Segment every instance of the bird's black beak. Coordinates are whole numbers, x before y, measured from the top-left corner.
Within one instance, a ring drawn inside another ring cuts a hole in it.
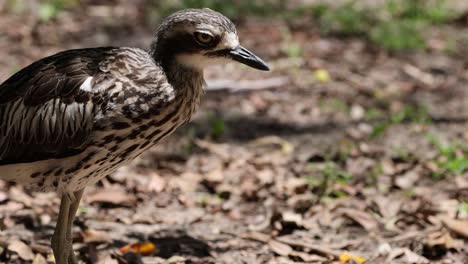
[[[234,49],[225,51],[227,56],[234,60],[249,66],[256,69],[265,71],[269,71],[270,69],[263,60],[245,48],[239,45],[239,46]]]

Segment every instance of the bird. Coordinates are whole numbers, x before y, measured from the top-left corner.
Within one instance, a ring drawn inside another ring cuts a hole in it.
[[[0,85],[0,179],[23,185],[32,190],[57,192],[61,199],[56,226],[51,239],[51,246],[57,264],[71,264],[78,263],[72,247],[72,226],[81,198],[86,187],[95,183],[129,162],[165,138],[181,125],[188,122],[198,107],[205,85],[203,73],[206,67],[234,61],[266,72],[270,69],[263,60],[240,44],[236,28],[232,21],[220,13],[207,8],[180,10],[164,18],[158,27],[148,50],[130,47],[101,47],[67,50],[38,60],[14,74]]]

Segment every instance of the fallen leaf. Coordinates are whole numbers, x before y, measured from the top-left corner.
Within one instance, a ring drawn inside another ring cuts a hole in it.
[[[107,255],[106,257],[101,260],[98,261],[97,264],[118,264],[118,262],[115,258],[114,260],[110,255]]]
[[[214,186],[219,185],[223,180],[224,179],[223,174],[223,169],[221,168],[217,168],[205,174],[204,180],[208,182],[209,185]]]
[[[187,259],[185,257],[179,256],[173,256],[168,259],[167,260],[165,263],[172,264],[176,264],[187,263]]]
[[[36,254],[36,255],[32,263],[33,264],[47,264],[47,262],[45,258],[40,254]]]
[[[420,180],[421,174],[421,168],[418,167],[414,169],[407,172],[402,175],[399,175],[395,180],[395,185],[404,190],[404,189],[408,189],[414,186],[416,182]]]
[[[159,193],[163,191],[166,186],[166,181],[159,175],[155,173],[152,173],[151,178],[148,184],[147,189],[156,193]]]
[[[360,264],[365,263],[366,259],[360,256],[354,255],[352,255],[346,252],[340,254],[339,259],[340,263],[346,264],[344,263],[350,263],[350,261],[353,261]]]
[[[10,193],[9,195],[11,200],[24,204],[27,207],[31,207],[32,204],[34,199],[23,191],[17,187],[14,187],[10,188]]]
[[[447,217],[443,217],[442,220],[443,224],[449,229],[455,233],[464,237],[464,238],[468,238],[468,220],[460,220],[452,219]]]
[[[24,208],[24,204],[16,202],[17,201],[9,201],[5,204],[0,205],[0,214],[10,212],[15,212],[20,210]]]
[[[91,229],[88,229],[82,232],[83,241],[86,243],[109,242],[111,241],[111,237],[105,232]]]
[[[404,248],[405,262],[405,263],[422,264],[430,263],[429,260],[422,256],[421,256],[406,248],[405,250]]]
[[[429,234],[426,240],[426,244],[431,248],[439,246],[444,248],[446,249],[450,249],[454,248],[455,243],[453,238],[452,238],[448,232],[436,232]]]
[[[270,236],[263,233],[258,232],[254,231],[250,231],[242,235],[243,238],[248,239],[249,239],[266,243],[267,242],[270,240]]]
[[[290,256],[295,257],[297,257],[303,260],[304,262],[309,263],[327,263],[327,258],[320,256],[306,253],[297,251],[294,251],[290,253]]]
[[[91,194],[86,197],[87,202],[90,203],[107,203],[117,205],[127,206],[129,207],[135,204],[136,200],[136,198],[132,195],[128,194],[125,190],[121,189],[102,189],[97,192]]]
[[[275,239],[278,241],[291,246],[296,247],[301,247],[308,250],[309,252],[313,252],[317,253],[321,255],[337,258],[339,257],[340,253],[327,247],[328,246],[314,244],[313,242],[305,239],[298,239],[286,236],[282,236]]]
[[[15,240],[8,245],[8,250],[13,252],[17,253],[20,258],[24,260],[33,260],[35,256],[33,252],[30,247],[21,241],[17,240]]]
[[[298,214],[290,211],[286,211],[282,213],[282,220],[285,222],[295,223],[297,226],[301,226],[302,224],[303,219],[301,214]]]
[[[399,213],[401,206],[403,202],[403,199],[399,199],[394,197],[390,198],[383,195],[379,195],[374,198],[374,202],[378,207],[380,214],[384,217],[382,218],[388,221],[388,220],[394,218]]]
[[[270,240],[268,243],[272,251],[281,256],[287,256],[293,252],[294,250],[289,245],[279,242],[275,240]]]
[[[318,69],[313,72],[314,79],[315,79],[321,82],[326,83],[324,82],[329,82],[331,78],[330,77],[329,72],[325,69]]]
[[[128,252],[132,252],[143,255],[152,255],[155,251],[156,247],[153,243],[149,242],[144,242],[142,243],[135,243],[129,244],[120,248],[119,251],[123,254],[127,253]]]
[[[380,256],[386,256],[390,254],[392,250],[392,248],[390,244],[388,243],[383,243],[378,246],[377,250]]]
[[[291,144],[291,143],[284,139],[278,136],[264,136],[266,137],[261,137],[254,140],[251,144],[251,145],[259,147],[271,146],[271,145],[275,146],[279,146],[284,154],[288,154],[292,152],[294,149],[294,145]]]
[[[2,203],[9,199],[8,195],[4,192],[2,191],[0,191],[0,203]]]
[[[354,209],[343,209],[343,211],[344,215],[356,222],[367,230],[367,231],[375,229],[378,225],[378,223],[375,218],[366,212],[362,211],[358,211]]]

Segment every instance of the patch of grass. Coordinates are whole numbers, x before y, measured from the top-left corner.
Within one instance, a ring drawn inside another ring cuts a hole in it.
[[[444,0],[389,0],[382,6],[375,8],[363,8],[357,5],[358,1],[349,1],[340,6],[333,8],[322,5],[318,5],[312,9],[311,14],[318,22],[322,31],[326,34],[352,36],[363,36],[373,43],[389,51],[417,50],[426,48],[425,40],[422,33],[428,26],[452,21],[459,15],[455,12],[447,8]]]
[[[377,138],[383,135],[390,126],[401,123],[406,122],[417,124],[424,124],[430,122],[430,117],[427,109],[425,106],[417,105],[407,105],[400,111],[398,111],[390,115],[390,118],[386,119],[387,120],[377,122],[373,127],[370,137],[373,138]],[[381,117],[383,112],[375,110],[371,110],[374,112],[371,114],[367,114],[366,117],[369,122],[373,119],[368,117]]]
[[[406,105],[403,110],[392,114],[391,119],[392,123],[401,123],[407,121],[407,122],[416,123],[426,123],[430,121],[428,110],[425,106],[419,105]]]
[[[424,29],[423,24],[416,20],[408,20],[393,20],[380,23],[371,28],[369,37],[372,42],[385,49],[390,51],[413,50],[420,50],[425,48],[426,44],[421,32]]]
[[[346,140],[344,140],[340,142],[340,146],[339,149],[334,158],[335,161],[340,163],[341,164],[346,162],[350,156],[354,149],[358,148],[354,142],[352,141]]]
[[[344,170],[337,164],[334,162],[327,162],[319,165],[317,164],[310,164],[314,169],[318,169],[321,177],[311,176],[306,177],[306,181],[311,189],[318,189],[320,198],[341,198],[347,196],[346,194],[339,190],[332,188],[336,184],[345,185],[350,183],[353,178],[353,176]]]
[[[321,109],[322,108],[326,111],[338,112],[345,113],[349,113],[350,109],[350,108],[347,102],[341,99],[337,98],[324,98],[319,101],[319,105]]]
[[[212,117],[209,122],[210,122],[211,133],[210,133],[212,138],[217,139],[218,139],[225,133],[226,129],[225,123],[223,119],[220,117]]]
[[[461,202],[458,207],[457,211],[464,214],[468,214],[468,202]]]
[[[385,116],[385,113],[381,110],[377,108],[371,108],[367,110],[365,114],[365,120],[370,121],[382,118]]]
[[[402,191],[403,195],[409,198],[412,198],[417,197],[417,194],[414,189],[410,188],[411,189],[404,190]]]
[[[382,175],[383,171],[382,163],[379,162],[370,170],[369,175],[370,184],[373,186],[377,186],[379,178]]]
[[[395,160],[399,162],[403,162],[408,163],[414,161],[415,159],[414,155],[405,148],[403,147],[401,147],[397,146],[399,147],[394,147],[392,150],[392,156],[393,160]]]
[[[386,4],[386,9],[392,17],[396,17],[406,19],[426,21],[435,24],[440,23],[444,23],[452,20],[456,17],[456,13],[448,8],[445,0],[413,0],[409,1],[405,0],[389,0]]]
[[[373,126],[372,131],[370,135],[371,138],[374,139],[379,137],[382,136],[391,125],[391,123],[389,122],[379,122]]]
[[[9,12],[16,13],[16,14],[21,13],[26,10],[26,5],[27,3],[23,0],[7,0],[6,3],[6,7]]]
[[[344,4],[336,9],[331,9],[324,6],[320,6],[320,8],[314,13],[318,16],[322,32],[329,34],[352,35],[363,35],[370,26],[371,22],[371,18],[368,13],[364,10],[358,9],[355,5],[355,1],[351,1]]]
[[[438,156],[434,162],[440,170],[432,172],[432,177],[437,180],[444,178],[447,174],[460,175],[468,171],[468,148],[462,144],[458,142],[454,142],[447,144],[443,144],[437,137],[430,133],[427,137],[430,143],[436,148],[438,152]]]
[[[291,32],[288,27],[283,27],[281,31],[282,37],[281,50],[290,58],[297,58],[301,57],[303,53],[303,49],[301,45],[293,40],[293,36],[292,38]]]

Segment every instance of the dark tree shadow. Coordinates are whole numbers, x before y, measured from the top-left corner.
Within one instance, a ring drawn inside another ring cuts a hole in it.
[[[147,241],[151,242],[156,246],[156,250],[154,255],[163,258],[169,258],[173,256],[180,256],[205,257],[210,256],[210,246],[205,242],[189,235],[183,230],[175,230],[161,230],[156,234],[152,234],[148,236],[144,237],[140,234],[134,234],[130,236],[138,239],[138,241]],[[127,243],[121,245],[117,245],[118,247],[122,246]]]
[[[155,255],[164,258],[169,258],[173,256],[184,256],[205,257],[210,256],[210,249],[209,245],[205,242],[201,240],[192,237],[188,235],[184,235],[180,236],[169,236],[157,238],[151,238],[148,240],[155,244],[157,248]]]
[[[283,136],[291,136],[305,134],[317,135],[322,134],[326,134],[343,129],[353,124],[350,122],[336,122],[330,121],[305,124],[287,123],[261,117],[236,116],[234,117],[223,118],[225,132],[222,137],[222,141],[232,141],[243,142],[252,140],[264,136],[274,135]],[[190,130],[195,131],[195,136],[199,138],[203,138],[211,133],[211,129],[210,124],[205,121],[207,120],[195,120],[178,131],[179,135],[184,135]]]
[[[220,141],[229,142],[243,142],[253,140],[260,137],[274,135],[288,137],[288,136],[311,135],[328,135],[332,133],[340,133],[351,127],[358,125],[361,121],[342,121],[340,122],[331,120],[321,121],[305,124],[299,124],[291,122],[282,122],[264,117],[246,116],[241,115],[237,116],[227,117],[222,118],[224,125],[225,131]],[[204,138],[210,134],[212,128],[209,122],[203,119],[194,120],[175,133],[181,135],[186,135],[188,130],[195,131],[196,138]],[[433,117],[429,116],[429,122],[436,125],[449,124],[464,124],[468,122],[468,117]],[[389,122],[389,117],[367,121],[372,124],[377,124],[383,122]],[[402,123],[411,123],[411,120],[403,120]]]

